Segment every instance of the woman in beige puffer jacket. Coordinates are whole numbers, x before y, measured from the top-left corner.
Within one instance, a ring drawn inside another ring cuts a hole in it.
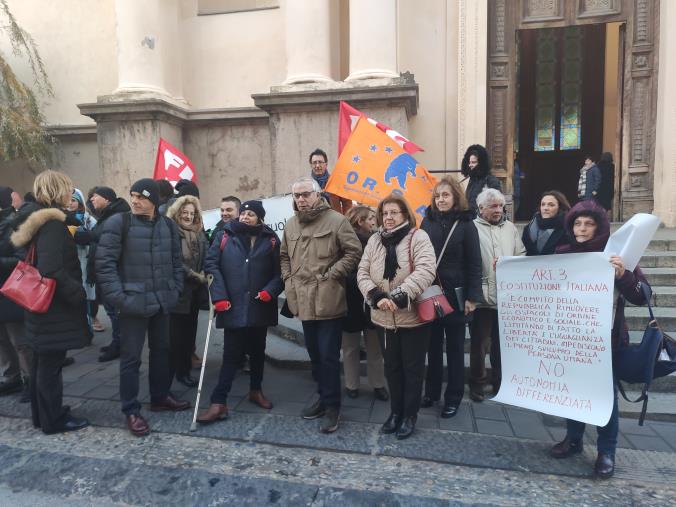
[[[357,278],[360,290],[372,308],[371,319],[377,327],[385,362],[385,371],[391,395],[391,414],[380,431],[387,434],[396,433],[398,440],[407,438],[413,433],[420,404],[426,357],[430,336],[430,325],[420,322],[413,304],[414,299],[431,285],[435,277],[436,270],[434,249],[427,233],[416,228],[415,215],[403,197],[392,193],[379,204],[376,215],[379,231],[369,239],[358,269]]]

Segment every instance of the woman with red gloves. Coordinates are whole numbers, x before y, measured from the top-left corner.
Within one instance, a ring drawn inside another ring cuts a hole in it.
[[[245,351],[250,357],[250,384],[249,401],[266,409],[272,408],[272,403],[264,397],[261,388],[263,374],[267,327],[277,325],[278,319],[277,297],[284,290],[280,272],[280,240],[273,230],[263,223],[265,212],[261,201],[246,201],[241,205],[239,221],[231,221],[225,224],[222,232],[217,235],[208,252],[205,262],[205,272],[213,275],[214,279],[210,288],[211,296],[217,316],[216,326],[224,329],[223,360],[217,385],[212,394],[210,407],[196,419],[201,423],[210,423],[228,418],[227,397],[241,357]]]

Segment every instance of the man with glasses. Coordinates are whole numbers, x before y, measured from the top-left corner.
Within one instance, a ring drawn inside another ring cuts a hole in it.
[[[312,177],[318,184],[321,189],[324,190],[330,176],[328,169],[328,161],[327,154],[322,150],[317,147],[310,155],[309,160],[311,168],[311,173]],[[334,195],[326,192],[322,192],[322,196],[328,201],[332,209],[344,215],[346,214],[353,204],[351,200]]]
[[[498,189],[486,188],[476,198],[479,215],[474,221],[478,232],[482,261],[482,285],[484,301],[477,304],[470,329],[471,339],[469,385],[471,399],[479,402],[484,400],[485,387],[488,383],[488,377],[485,365],[485,356],[490,352],[491,372],[491,382],[494,395],[498,392],[501,380],[501,369],[495,268],[497,260],[500,256],[523,256],[526,252],[518,230],[513,223],[507,220],[504,213],[505,197]]]
[[[315,179],[301,178],[292,184],[295,215],[287,221],[280,250],[281,270],[289,310],[302,322],[306,345],[311,360],[313,377],[318,385],[319,399],[302,411],[302,417],[306,419],[323,418],[320,424],[320,432],[329,433],[337,430],[341,404],[340,353],[342,337],[342,320],[347,311],[345,284],[346,277],[356,266],[360,259],[362,251],[361,244],[348,220],[342,215],[331,208],[321,194],[321,188]]]

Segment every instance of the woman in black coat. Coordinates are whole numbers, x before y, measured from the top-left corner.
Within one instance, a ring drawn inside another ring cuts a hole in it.
[[[428,366],[424,395],[421,406],[428,407],[440,399],[443,373],[443,342],[445,333],[448,377],[441,417],[450,418],[456,414],[464,393],[464,345],[466,324],[477,303],[483,300],[481,284],[482,276],[482,264],[478,233],[473,221],[473,213],[469,209],[459,183],[453,178],[444,178],[435,185],[431,204],[428,209],[420,227],[430,236],[437,258],[437,269],[438,279],[445,294],[454,311],[442,319],[438,319],[433,322],[428,358]],[[441,257],[442,249],[448,237],[448,243]]]
[[[615,166],[614,166],[612,154],[608,152],[604,152],[597,163],[601,177],[601,181],[597,197],[598,202],[607,210],[612,210],[613,199],[614,195],[614,180]]]
[[[209,248],[205,262],[205,272],[212,275],[214,279],[210,287],[211,296],[217,315],[216,326],[224,329],[223,361],[218,383],[212,394],[210,407],[196,419],[201,423],[209,423],[224,419],[228,416],[227,399],[238,364],[245,350],[250,356],[250,382],[249,401],[266,409],[272,408],[272,403],[264,397],[261,389],[264,365],[267,327],[277,325],[278,319],[277,298],[283,289],[280,262],[280,240],[273,230],[262,222],[266,213],[260,201],[246,201],[240,208],[240,218],[226,223]]]
[[[564,218],[570,208],[570,204],[564,195],[556,189],[542,193],[539,210],[528,225],[523,229],[522,238],[528,256],[543,255],[552,255],[557,247],[568,242],[564,226]]]
[[[473,212],[475,218],[478,214],[478,208],[476,204],[476,197],[486,188],[493,188],[501,191],[500,181],[491,172],[490,160],[486,149],[481,145],[476,144],[468,147],[463,157],[461,164],[461,172],[466,178],[470,178],[465,191],[466,199],[469,207]]]
[[[31,407],[33,424],[47,434],[78,430],[90,425],[87,420],[73,417],[67,408],[62,405],[63,384],[61,371],[67,350],[81,348],[87,345],[92,338],[87,319],[86,295],[82,283],[82,274],[75,242],[66,225],[66,214],[61,210],[69,205],[74,186],[69,177],[59,172],[48,170],[37,175],[34,184],[34,193],[39,207],[27,217],[10,238],[15,247],[35,248],[35,265],[41,275],[56,280],[56,289],[48,311],[41,314],[25,312],[26,339],[34,353],[31,380]]]

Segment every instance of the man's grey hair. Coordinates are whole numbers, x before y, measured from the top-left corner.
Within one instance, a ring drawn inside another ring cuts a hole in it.
[[[294,187],[301,184],[308,184],[312,186],[312,191],[317,192],[321,192],[321,188],[317,182],[317,181],[312,178],[308,177],[301,177],[293,182],[290,186],[291,191],[293,192]]]
[[[506,202],[504,195],[500,191],[496,189],[490,188],[486,188],[478,195],[476,199],[476,203],[479,208],[482,208],[493,202],[497,202],[502,204],[504,206]]]

